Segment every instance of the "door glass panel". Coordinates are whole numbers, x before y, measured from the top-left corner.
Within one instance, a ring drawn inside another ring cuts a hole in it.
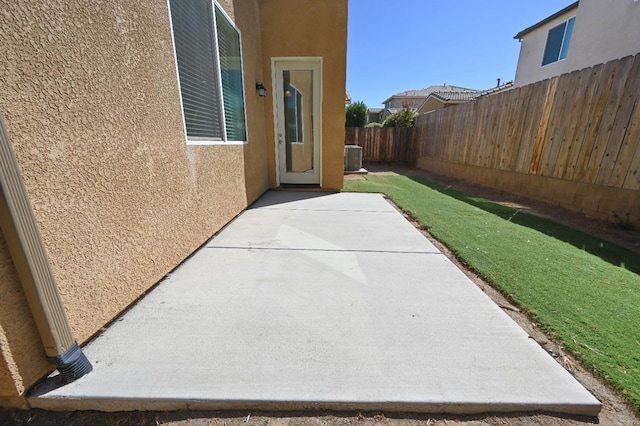
[[[313,172],[314,166],[313,119],[313,70],[284,70],[282,75],[283,79],[284,101],[284,132],[286,159],[286,172],[301,173]]]

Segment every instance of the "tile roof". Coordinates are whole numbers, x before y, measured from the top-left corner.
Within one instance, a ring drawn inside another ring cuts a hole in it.
[[[418,111],[422,107],[429,97],[433,97],[444,103],[460,103],[472,101],[480,97],[508,90],[513,88],[513,82],[511,81],[502,85],[485,90],[479,90],[471,89],[455,86],[430,86],[427,88],[419,90],[411,90],[399,93],[384,101],[384,104],[393,98],[416,98],[424,100],[418,108],[410,108],[414,111]],[[385,110],[388,115],[402,110],[404,108],[386,108]]]
[[[484,90],[480,92],[478,97],[484,96],[512,89],[514,84],[513,81],[510,81],[504,84],[490,89]]]
[[[474,99],[480,95],[482,91],[476,90],[470,90],[464,91],[440,91],[432,92],[430,96],[434,97],[444,102],[461,102],[470,101]]]
[[[385,104],[393,98],[422,98],[426,99],[428,96],[434,92],[464,92],[475,91],[472,89],[462,87],[446,85],[434,85],[423,89],[417,90],[409,90],[395,94],[390,97],[381,103]]]

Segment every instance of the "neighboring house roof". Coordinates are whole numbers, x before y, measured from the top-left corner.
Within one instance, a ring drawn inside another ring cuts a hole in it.
[[[438,108],[434,107],[431,103],[431,110],[426,110],[429,101],[433,99],[441,103],[445,107],[467,102],[471,101],[480,95],[481,91],[473,89],[466,89],[462,90],[433,91],[420,105],[417,110],[420,113],[425,113]]]
[[[490,95],[498,93],[512,89],[514,85],[514,81],[510,81],[502,85],[489,89],[483,91],[475,98]]]
[[[434,86],[430,86],[426,88],[418,90],[410,90],[395,94],[390,97],[381,103],[385,104],[390,101],[394,98],[420,98],[425,99],[434,92],[449,92],[447,93],[472,91],[474,90],[462,87],[445,85],[436,85]]]
[[[421,114],[430,112],[433,110],[423,111],[423,109],[430,99],[435,99],[442,103],[445,107],[473,101],[481,97],[509,90],[513,88],[513,82],[511,81],[502,85],[485,90],[478,90],[468,89],[464,91],[450,91],[432,92],[423,102],[418,109]]]
[[[476,98],[482,91],[470,89],[466,91],[440,91],[433,92],[429,95],[443,102],[465,102],[470,101]]]
[[[410,90],[396,94],[384,101],[385,104],[392,99],[421,99],[420,106],[410,108],[415,112],[421,111],[430,99],[435,99],[448,106],[472,101],[478,98],[508,90],[513,87],[513,82],[507,82],[505,84],[485,90],[478,90],[455,86],[430,86],[424,89],[418,90]],[[403,109],[404,108],[394,108],[378,109],[370,108],[368,113],[383,111],[382,118],[384,118]]]
[[[579,1],[576,1],[563,9],[559,11],[539,22],[521,31],[513,37],[516,39],[521,39],[527,34],[555,19],[561,16],[575,8],[579,7]]]

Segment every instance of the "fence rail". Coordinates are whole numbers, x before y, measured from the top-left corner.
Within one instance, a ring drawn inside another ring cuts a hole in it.
[[[632,190],[640,190],[640,54],[567,74],[461,105],[420,116],[416,122],[420,135],[420,158],[560,179],[575,182]]]
[[[346,128],[346,143],[363,146],[363,160],[371,162],[400,163],[423,168],[522,195],[612,221],[629,222],[640,228],[640,54],[638,54],[486,97],[454,107],[435,111],[417,118],[415,128],[406,129],[384,128]]]
[[[361,128],[347,127],[345,133],[345,145],[357,145],[363,147],[363,161],[368,162],[378,162],[414,166],[416,162],[418,147],[418,140],[416,128]]]

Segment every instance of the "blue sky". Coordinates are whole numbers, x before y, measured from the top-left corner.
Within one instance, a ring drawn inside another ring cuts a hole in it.
[[[347,67],[347,87],[354,101],[364,101],[369,108],[382,107],[382,102],[394,93],[444,84],[479,89],[487,89],[495,86],[497,77],[506,82],[514,79],[521,44],[513,38],[519,32],[571,4],[571,0],[349,0],[349,12]]]

